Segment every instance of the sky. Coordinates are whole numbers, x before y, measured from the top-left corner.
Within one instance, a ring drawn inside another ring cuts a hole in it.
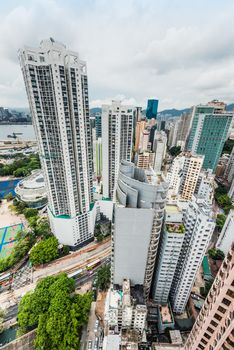
[[[119,98],[125,103],[145,107],[148,98],[159,98],[159,109],[189,107],[195,104],[207,102],[215,98],[223,100],[227,103],[234,102],[234,0],[99,0],[0,0],[0,107],[28,107],[27,99],[18,59],[18,49],[26,45],[37,47],[42,39],[51,37],[65,44],[69,49],[79,52],[80,57],[87,62],[88,72],[90,107],[95,107]]]

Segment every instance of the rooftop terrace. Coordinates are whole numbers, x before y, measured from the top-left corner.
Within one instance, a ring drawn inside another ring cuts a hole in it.
[[[168,233],[178,233],[182,234],[185,233],[185,228],[183,224],[181,223],[166,223],[166,229]]]

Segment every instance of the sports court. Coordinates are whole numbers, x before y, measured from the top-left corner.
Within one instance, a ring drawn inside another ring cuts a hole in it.
[[[1,228],[0,229],[0,258],[3,258],[9,256],[11,252],[16,241],[15,236],[16,238],[17,233],[23,229],[23,224],[21,223],[19,224],[13,225]]]

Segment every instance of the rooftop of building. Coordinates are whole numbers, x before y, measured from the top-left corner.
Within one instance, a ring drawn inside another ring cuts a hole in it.
[[[22,180],[19,182],[18,186],[23,189],[30,189],[32,190],[41,188],[45,187],[45,184],[43,175],[41,170],[36,170],[32,172],[32,174],[26,177]]]
[[[233,111],[228,111],[224,108],[226,108],[226,104],[223,101],[213,100],[205,104],[200,104],[196,106],[195,107],[199,110],[197,111],[201,112],[201,109],[205,109],[203,113],[212,113],[217,115],[224,114],[233,115]]]
[[[159,306],[159,310],[161,321],[164,324],[169,324],[174,323],[173,317],[171,309],[169,305],[167,305],[161,306],[163,305]]]
[[[183,213],[181,208],[177,204],[167,204],[165,208],[166,216],[165,222],[168,223],[178,223],[176,224],[182,223],[183,217]]]
[[[116,289],[118,290],[112,290],[112,288],[109,292],[109,306],[110,308],[114,308],[114,309],[118,308],[119,304],[122,300],[122,296],[123,296],[122,290]]]
[[[106,349],[117,350],[119,350],[120,346],[120,335],[114,334],[110,334],[105,337],[104,338],[103,344],[104,344]]]
[[[176,205],[172,204],[167,204],[165,207],[166,213],[171,214],[180,214],[181,212],[180,208]]]
[[[181,334],[179,330],[170,330],[169,332],[172,344],[176,344],[178,345],[183,344],[183,340]]]
[[[132,304],[137,305],[145,305],[144,294],[142,285],[135,285],[130,287],[130,300]],[[113,290],[111,290],[110,295],[110,306],[114,308],[117,308],[120,302],[121,304],[122,300],[123,302],[124,292],[121,286],[117,285],[115,285]]]
[[[183,224],[184,223],[180,223],[168,222],[166,224],[166,229],[168,233],[177,233],[184,234],[185,232],[185,228]]]
[[[121,349],[132,350],[136,350],[138,349],[138,345],[139,339],[140,334],[138,330],[130,329],[122,329],[121,336],[121,342],[122,344]]]

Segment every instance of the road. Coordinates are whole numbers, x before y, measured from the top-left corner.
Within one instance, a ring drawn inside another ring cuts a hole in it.
[[[110,256],[111,252],[110,240],[109,240],[101,244],[94,244],[70,255],[63,258],[59,259],[52,263],[42,268],[36,269],[33,273],[33,282],[21,288],[17,289],[13,291],[7,291],[0,294],[0,304],[3,309],[7,309],[14,305],[18,304],[18,303],[22,296],[29,291],[34,289],[38,280],[47,276],[53,275],[57,274],[61,272],[72,272],[80,268],[84,267],[89,263],[97,259],[104,259]],[[89,251],[90,247],[95,247],[94,250]]]

